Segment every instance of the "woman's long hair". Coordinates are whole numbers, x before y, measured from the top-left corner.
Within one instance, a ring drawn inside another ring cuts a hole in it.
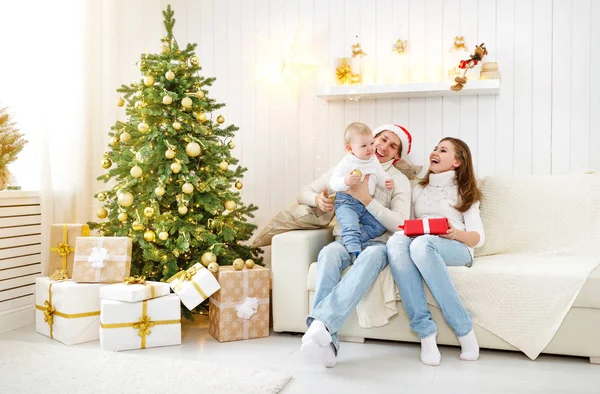
[[[450,137],[445,137],[439,142],[448,141],[453,144],[456,153],[455,157],[461,164],[455,169],[457,186],[459,197],[458,205],[454,207],[460,212],[464,214],[471,206],[482,198],[481,191],[479,190],[473,168],[472,157],[470,150],[467,144],[458,138]],[[429,177],[432,172],[429,170],[426,175],[418,184],[423,187],[429,185]]]

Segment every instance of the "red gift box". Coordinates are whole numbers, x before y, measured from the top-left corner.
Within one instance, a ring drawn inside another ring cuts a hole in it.
[[[448,220],[447,218],[420,218],[422,219],[405,220],[404,225],[400,225],[399,228],[404,231],[404,235],[409,236],[418,236],[428,234],[435,235],[446,234],[447,230],[449,229]]]

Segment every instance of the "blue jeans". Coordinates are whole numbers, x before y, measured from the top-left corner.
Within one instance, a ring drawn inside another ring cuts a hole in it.
[[[375,281],[380,271],[386,267],[387,263],[386,244],[371,241],[367,242],[364,250],[352,264],[350,256],[340,241],[334,241],[322,249],[319,254],[317,264],[317,274],[316,289],[312,313],[306,318],[306,323],[309,327],[314,319],[321,320],[331,334],[336,353],[339,348],[339,340],[337,334],[346,319]],[[342,277],[342,272],[352,265],[351,269]]]
[[[341,234],[344,245],[349,253],[361,252],[364,243],[383,234],[387,230],[373,216],[360,201],[346,193],[338,192],[336,195],[334,205],[336,218],[341,227]]]
[[[472,262],[472,256],[467,246],[459,241],[447,239],[432,235],[425,235],[414,238],[410,238],[402,234],[396,234],[388,240],[387,247],[388,258],[394,280],[399,289],[403,304],[410,321],[410,328],[422,338],[437,332],[437,327],[431,316],[427,305],[423,281],[427,284],[442,311],[444,318],[458,337],[465,336],[472,328],[472,321],[471,316],[462,303],[450,278],[447,266],[470,266]]]

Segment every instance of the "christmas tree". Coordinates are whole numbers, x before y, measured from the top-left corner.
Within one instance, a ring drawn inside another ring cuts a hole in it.
[[[7,166],[16,160],[18,155],[22,150],[27,141],[23,137],[24,135],[20,133],[8,112],[8,108],[0,108],[0,190],[6,189],[7,184],[12,182],[13,178]]]
[[[132,275],[142,275],[151,280],[164,280],[200,261],[212,271],[217,271],[220,265],[228,265],[239,259],[261,261],[261,250],[241,244],[249,239],[256,226],[247,220],[258,207],[251,205],[241,203],[242,175],[247,169],[236,165],[239,161],[229,153],[234,147],[233,137],[238,128],[232,125],[224,127],[225,119],[214,112],[224,106],[208,96],[208,89],[216,79],[200,76],[200,60],[194,53],[197,44],[189,44],[182,50],[173,36],[174,14],[170,6],[163,13],[166,36],[162,38],[161,54],[143,54],[138,65],[142,75],[141,79],[129,85],[123,85],[117,90],[121,95],[117,101],[119,107],[126,105],[127,121],[119,121],[111,128],[109,149],[104,155],[101,166],[109,171],[96,179],[113,183],[112,188],[95,195],[103,204],[96,216],[108,220],[89,224],[103,236],[128,236],[133,240]]]

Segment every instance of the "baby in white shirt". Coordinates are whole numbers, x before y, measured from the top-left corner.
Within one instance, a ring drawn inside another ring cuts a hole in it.
[[[345,129],[344,138],[347,152],[342,160],[336,166],[331,176],[330,185],[333,190],[337,192],[334,203],[336,218],[340,225],[343,244],[351,255],[354,260],[362,249],[362,244],[371,239],[378,237],[386,231],[385,227],[378,222],[362,203],[345,192],[352,186],[356,185],[362,181],[366,175],[369,175],[368,184],[369,195],[373,195],[377,186],[383,187],[389,190],[393,190],[395,181],[385,172],[375,154],[373,132],[368,126],[360,122],[353,122]]]

